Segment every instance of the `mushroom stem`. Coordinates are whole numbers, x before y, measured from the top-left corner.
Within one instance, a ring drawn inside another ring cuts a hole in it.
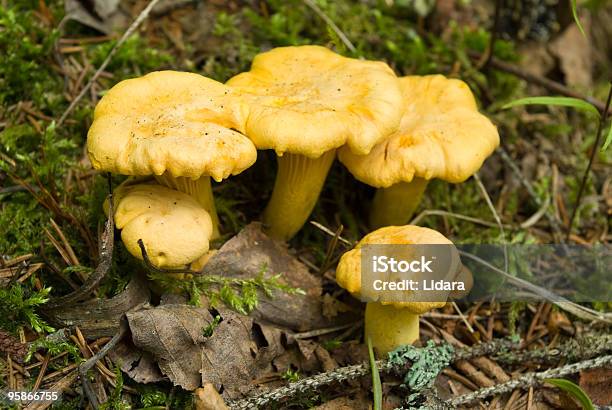
[[[373,200],[369,218],[371,228],[375,229],[386,226],[398,226],[405,225],[412,217],[420,202],[428,183],[427,179],[415,177],[411,182],[400,182],[385,188],[378,189]]]
[[[211,240],[217,238],[220,236],[218,227],[219,223],[213,196],[210,178],[209,176],[203,176],[195,180],[184,177],[174,177],[167,172],[163,174],[155,176],[156,180],[161,184],[168,187],[190,195],[208,212],[211,218],[213,229]]]
[[[365,337],[371,337],[372,345],[377,350],[379,354],[386,354],[401,345],[409,345],[419,339],[419,316],[404,308],[397,308],[392,305],[383,305],[377,302],[368,302],[366,306],[365,315]]]
[[[297,154],[286,153],[278,159],[278,168],[274,188],[269,202],[263,214],[263,221],[269,236],[281,240],[288,240],[296,234],[304,224],[315,206],[326,177],[335,157],[335,150],[329,150],[316,159]]]

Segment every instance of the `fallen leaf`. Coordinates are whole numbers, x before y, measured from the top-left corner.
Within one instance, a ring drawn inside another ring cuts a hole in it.
[[[338,397],[327,402],[319,406],[313,408],[312,410],[369,410],[369,402],[365,400],[359,399],[353,399],[346,397]]]
[[[141,309],[149,304],[150,293],[145,279],[136,274],[128,284],[123,292],[110,299],[95,299],[53,308],[47,308],[44,313],[50,318],[51,323],[60,328],[78,326],[83,334],[89,339],[94,339],[107,336],[112,336],[119,330],[119,321],[122,315],[127,312]]]
[[[266,368],[262,369],[256,366],[258,349],[256,344],[251,338],[253,323],[250,317],[238,314],[229,310],[219,312],[223,319],[215,329],[212,336],[206,341],[201,352],[201,380],[202,384],[209,382],[213,384],[220,392],[223,387],[223,396],[230,399],[235,399],[241,397],[252,389],[251,381],[268,368],[271,362],[263,363]]]
[[[317,345],[314,352],[317,358],[321,364],[322,370],[326,372],[333,370],[338,367],[337,363],[331,356],[329,352],[320,345]]]
[[[200,375],[201,363],[201,344],[207,340],[202,330],[212,322],[213,318],[207,309],[196,308],[185,305],[165,305],[150,309],[126,314],[132,335],[132,340],[135,346],[151,354],[158,364],[161,371],[175,384],[189,390],[193,390],[200,386],[201,379]]]
[[[552,55],[559,59],[560,68],[564,75],[566,84],[570,86],[588,88],[592,87],[593,55],[590,40],[584,37],[577,26],[573,24],[566,29],[560,36],[550,43],[549,49]],[[588,20],[585,24],[589,25]]]
[[[93,28],[105,34],[111,34],[114,30],[123,28],[127,23],[127,17],[121,11],[119,7],[120,0],[95,0],[91,1],[75,0],[65,0],[65,17],[71,19],[89,27]]]
[[[576,401],[572,398],[565,392],[558,389],[546,388],[541,388],[541,393],[544,400],[556,408],[567,410],[581,410],[581,406],[578,405]]]
[[[544,43],[536,41],[529,41],[518,46],[518,52],[523,58],[521,59],[520,66],[528,73],[539,76],[545,76],[556,67],[555,59],[551,54]]]
[[[351,308],[346,304],[340,301],[328,294],[324,294],[322,300],[322,314],[327,318],[331,320],[339,315],[339,314],[344,313],[351,311]]]
[[[332,321],[322,316],[321,279],[310,273],[307,267],[289,253],[285,244],[271,239],[261,231],[261,223],[251,223],[237,235],[225,243],[216,254],[212,257],[204,268],[204,274],[216,275],[237,278],[247,278],[254,277],[265,269],[264,276],[268,278],[281,273],[281,280],[286,284],[294,288],[299,288],[305,291],[306,295],[290,294],[280,291],[274,291],[272,299],[260,294],[258,307],[250,314],[255,320],[295,330],[301,332],[345,323],[350,319],[345,316]]]
[[[612,389],[610,389],[610,380],[612,380],[612,367],[608,368],[599,368],[583,371],[580,374],[579,385],[587,394],[591,399],[594,404],[601,406],[607,406],[612,405]]]
[[[133,352],[127,354],[123,352],[123,360],[128,363],[125,367],[131,366],[139,360],[138,367],[132,369],[132,373],[140,378],[154,374],[145,354],[150,354],[163,374],[167,376],[173,384],[178,385],[187,390],[193,390],[209,382],[227,399],[239,399],[255,387],[250,383],[262,374],[273,371],[272,364],[273,360],[284,352],[282,332],[266,325],[254,323],[251,317],[242,315],[226,308],[210,309],[190,306],[183,304],[165,304],[154,308],[130,313],[127,316],[134,346],[143,351],[143,355],[139,357]],[[213,329],[209,337],[205,336],[204,328],[208,328],[217,315],[222,319]],[[129,371],[125,371],[132,377]]]
[[[332,355],[335,361],[342,366],[346,366],[355,363],[360,363],[367,362],[369,359],[367,347],[364,344],[354,340],[350,340],[352,341],[343,342],[340,347],[332,350]]]
[[[194,399],[195,410],[225,410],[229,409],[226,405],[223,399],[211,383],[207,383],[201,388],[199,388],[194,392],[195,400]]]
[[[167,379],[161,372],[152,355],[135,347],[131,341],[125,338],[120,342],[109,352],[109,356],[114,363],[119,365],[122,371],[135,381],[144,384],[158,382]]]

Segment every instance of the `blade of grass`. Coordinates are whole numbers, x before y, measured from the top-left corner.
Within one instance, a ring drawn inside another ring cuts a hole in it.
[[[593,105],[583,100],[569,97],[557,97],[543,96],[541,97],[531,97],[519,99],[508,103],[501,107],[502,109],[506,109],[518,106],[529,105],[547,105],[571,107],[600,116],[599,110]]]
[[[605,141],[601,149],[601,152],[605,151],[612,142],[612,124],[610,124]]]
[[[369,360],[371,369],[373,390],[373,398],[374,410],[382,410],[382,389],[380,375],[376,363],[372,345],[371,340],[368,336],[367,343],[369,356]]]
[[[573,18],[577,26],[584,38],[586,38],[586,34],[582,25],[579,18],[577,11],[577,0],[572,0],[570,1]]]
[[[545,379],[544,381],[557,387],[567,393],[572,397],[576,399],[581,405],[584,410],[595,410],[592,402],[588,395],[579,386],[572,382],[568,380],[564,379]]]

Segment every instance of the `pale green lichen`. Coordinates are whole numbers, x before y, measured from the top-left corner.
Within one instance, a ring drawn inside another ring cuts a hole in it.
[[[449,365],[454,355],[454,348],[448,344],[437,345],[430,339],[425,347],[419,348],[409,345],[403,345],[388,354],[388,359],[391,364],[401,367],[407,363],[412,363],[409,369],[404,376],[402,387],[408,388],[411,392],[406,399],[406,409],[413,409],[418,408],[416,402],[420,396],[420,391],[432,387],[435,380],[438,375],[445,367]]]

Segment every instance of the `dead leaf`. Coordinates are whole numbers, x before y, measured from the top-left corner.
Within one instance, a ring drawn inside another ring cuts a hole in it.
[[[126,314],[132,335],[132,339],[135,346],[151,354],[157,362],[161,371],[175,384],[189,390],[193,390],[200,386],[201,379],[200,375],[201,363],[200,357],[201,353],[201,345],[206,339],[202,330],[214,320],[211,314],[205,309],[192,307],[185,305],[164,305],[159,307]]]
[[[262,374],[272,371],[272,361],[284,351],[281,331],[261,324],[255,324],[251,317],[242,315],[225,308],[211,310],[180,304],[166,304],[150,309],[131,313],[127,315],[134,345],[138,348],[151,355],[161,371],[165,375],[175,384],[187,390],[193,390],[209,382],[228,399],[237,399],[248,393],[254,387],[251,382]],[[140,359],[139,366],[146,366],[142,369],[133,369],[133,373],[141,377],[151,370],[145,356],[139,358],[135,356],[130,360],[130,355],[123,355],[133,364]],[[211,324],[217,314],[222,320],[214,327],[211,337],[206,337],[203,330]]]
[[[229,409],[226,405],[223,399],[215,389],[211,383],[207,383],[201,388],[199,388],[194,392],[195,400],[194,399],[195,410],[227,410]]]
[[[105,34],[110,34],[115,30],[121,29],[126,26],[128,19],[121,11],[119,7],[120,0],[65,0],[65,17],[71,19],[89,27],[93,28]]]
[[[518,46],[518,53],[522,56],[520,64],[523,69],[531,74],[539,76],[545,76],[555,68],[556,64],[555,60],[548,50],[545,43],[535,41],[529,41]]]
[[[282,281],[292,287],[304,290],[306,295],[287,294],[281,291],[275,291],[272,298],[260,297],[258,307],[250,314],[256,321],[272,324],[301,332],[336,325],[352,319],[345,316],[338,318],[333,322],[322,315],[321,290],[321,279],[310,273],[307,267],[289,253],[285,244],[268,238],[261,230],[261,223],[251,223],[237,235],[225,243],[220,249],[218,253],[213,256],[204,268],[204,274],[225,276],[235,278],[243,278],[254,277],[265,269],[265,277],[281,274]]]
[[[313,410],[369,410],[369,405],[368,401],[360,399],[353,399],[346,397],[339,397],[329,401],[319,406],[313,408]]]
[[[268,368],[270,362],[264,363],[265,369],[256,367],[258,349],[256,344],[251,338],[253,324],[251,318],[228,310],[220,312],[223,319],[214,331],[213,335],[205,344],[201,352],[201,383],[211,382],[220,392],[223,387],[223,396],[232,399],[236,399],[249,392],[252,387],[250,383],[257,375]]]
[[[110,299],[95,299],[59,307],[46,309],[45,314],[50,317],[52,323],[60,328],[78,326],[84,335],[89,339],[94,339],[107,336],[113,336],[119,328],[119,320],[124,313],[140,309],[148,305],[150,294],[146,280],[139,275],[135,275],[122,293]]]
[[[547,388],[543,388],[541,391],[542,396],[545,401],[553,406],[558,409],[571,410],[580,410],[582,407],[578,405],[576,401],[565,392],[558,389]]]
[[[351,311],[351,308],[346,304],[340,301],[328,294],[324,294],[322,300],[322,314],[327,318],[331,320],[336,317],[340,314],[345,313]]]
[[[125,339],[119,342],[109,354],[112,361],[120,366],[121,370],[136,382],[144,384],[158,382],[166,379],[159,368],[152,355],[135,347],[131,341]]]
[[[328,351],[320,345],[317,345],[314,352],[317,358],[321,364],[322,370],[326,372],[333,370],[338,367],[337,362],[333,359]]]
[[[332,350],[332,356],[336,362],[342,366],[346,366],[354,363],[358,363],[367,362],[369,359],[367,347],[365,345],[354,340],[350,340],[352,341],[343,342],[340,347]]]
[[[593,58],[590,40],[584,37],[576,25],[572,24],[557,38],[550,43],[549,49],[552,55],[558,59],[560,64],[560,68],[564,75],[566,84],[570,86],[578,86],[586,89],[592,87]],[[581,19],[587,33],[590,25],[588,19],[585,15]]]
[[[612,391],[610,388],[610,380],[612,380],[612,367],[608,368],[599,368],[590,370],[582,371],[580,375],[579,385],[587,394],[590,397],[594,404],[601,406],[607,406],[612,405]]]

